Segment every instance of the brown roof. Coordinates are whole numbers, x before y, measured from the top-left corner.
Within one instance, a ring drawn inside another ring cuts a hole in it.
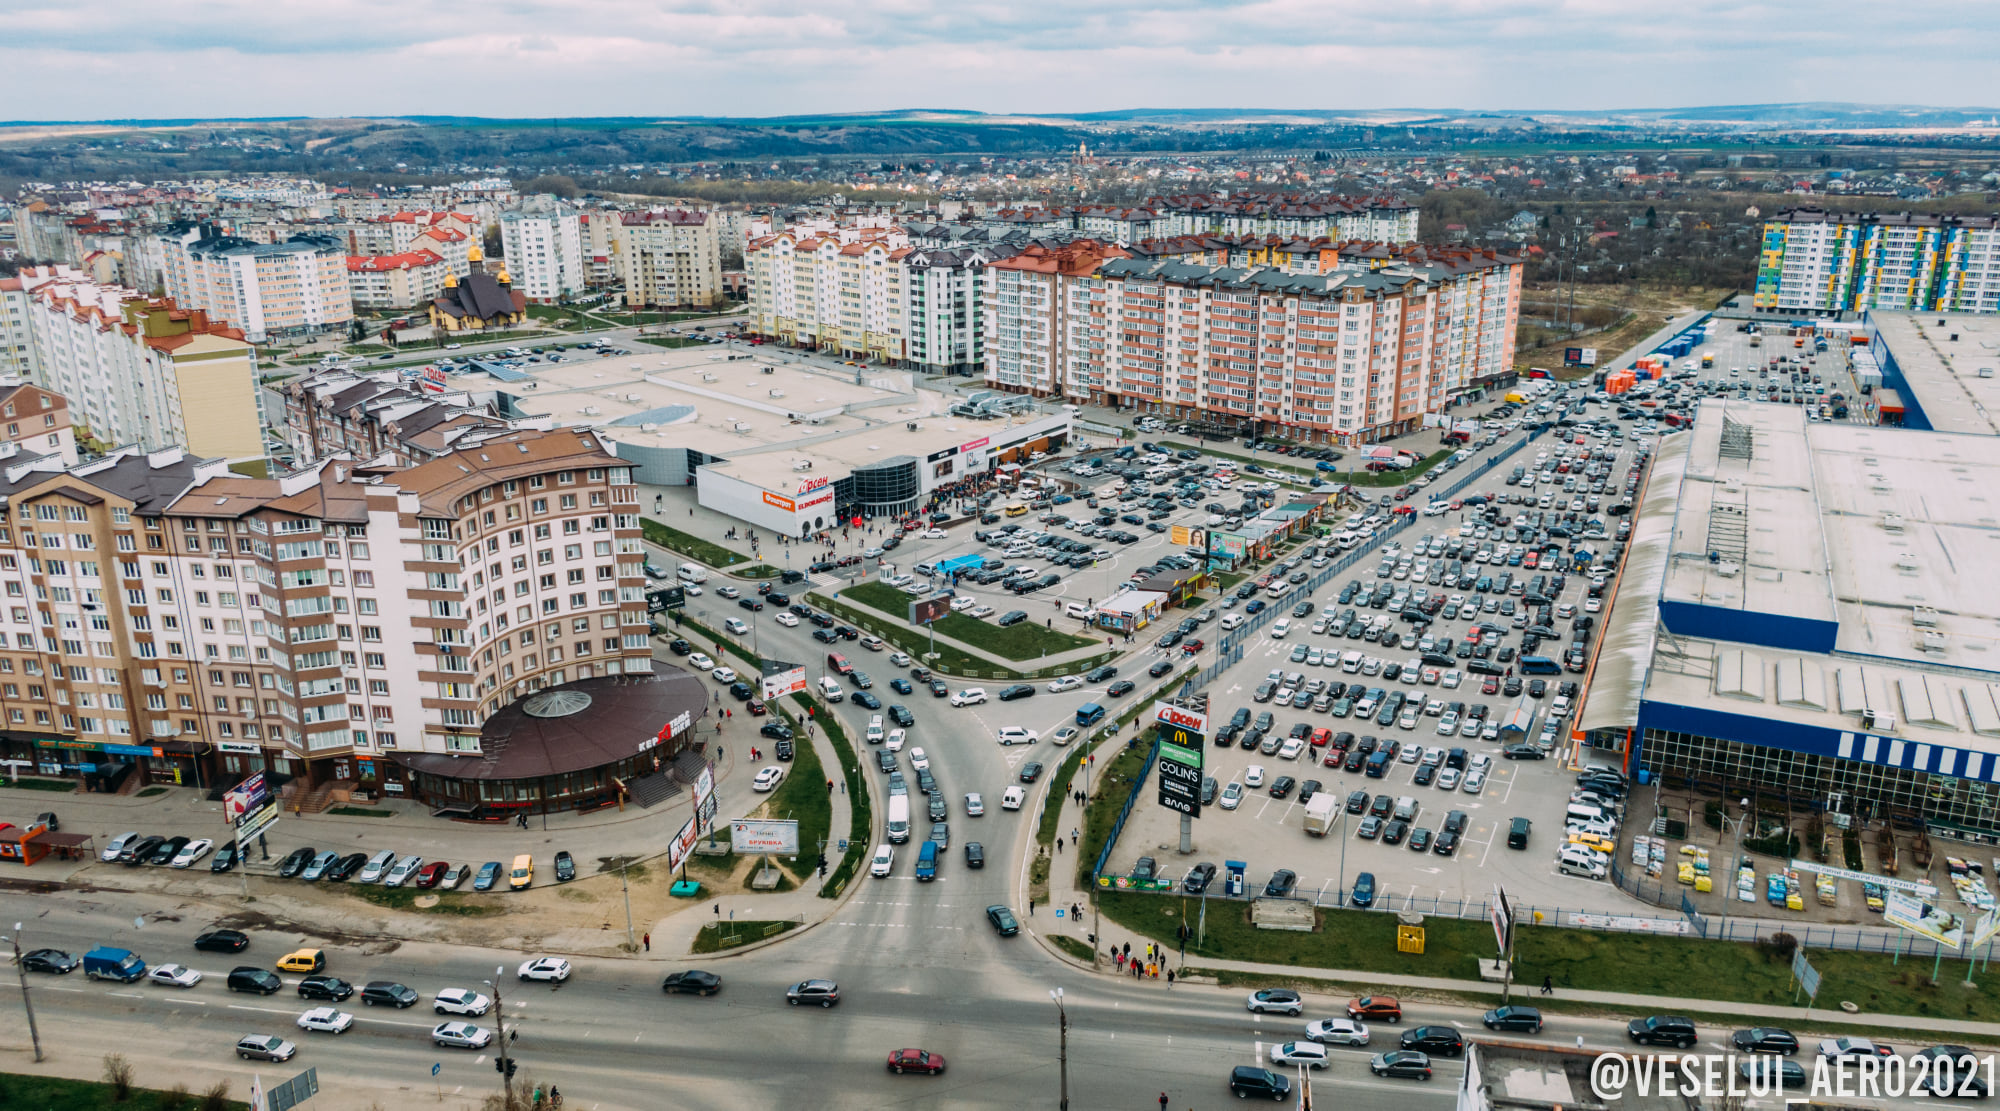
[[[588,695],[591,703],[579,711],[564,717],[536,717],[527,712],[537,695],[522,698],[496,712],[482,727],[480,756],[406,752],[391,753],[397,763],[411,769],[457,779],[523,780],[590,770],[632,758],[680,714],[688,714],[688,727],[670,738],[659,754],[664,758],[684,747],[693,735],[692,725],[710,709],[707,688],[695,674],[656,660],[654,674],[610,676],[581,680],[541,692],[578,692]]]
[[[565,468],[615,466],[621,463],[588,430],[560,429],[549,431],[525,430],[494,438],[401,472],[397,485],[419,493],[424,516],[459,516],[454,503],[461,497],[497,482]]]

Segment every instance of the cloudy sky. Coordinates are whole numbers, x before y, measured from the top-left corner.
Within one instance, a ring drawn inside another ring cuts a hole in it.
[[[1587,109],[1828,100],[1970,106],[2000,104],[2000,66],[1993,65],[2000,5],[1988,2],[1844,0],[812,0],[496,0],[467,4],[372,0],[0,0],[0,118],[61,120],[134,117],[452,114],[528,117],[599,115],[776,115],[923,107],[1026,113],[1149,107]]]

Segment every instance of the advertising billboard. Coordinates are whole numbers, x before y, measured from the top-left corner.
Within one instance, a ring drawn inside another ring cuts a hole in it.
[[[668,849],[669,871],[678,871],[699,837],[695,820],[691,816],[670,842]]]
[[[693,784],[694,820],[698,833],[705,832],[712,828],[714,816],[717,810],[717,801],[714,791],[714,781],[712,769],[705,765]]]
[[[915,627],[931,623],[949,614],[951,597],[945,596],[937,596],[911,601],[909,609],[909,623]]]
[[[1206,713],[1168,704],[1161,704],[1156,713],[1156,733],[1159,743],[1159,802],[1163,807],[1198,818],[1201,809],[1200,796],[1207,731]]]
[[[234,826],[248,813],[261,807],[270,798],[264,775],[261,771],[251,775],[235,786],[225,791],[223,799],[225,823]]]
[[[1219,556],[1232,561],[1241,559],[1247,550],[1248,542],[1247,538],[1238,534],[1210,531],[1208,535],[1209,544],[1208,549],[1212,556]]]
[[[736,819],[731,822],[731,834],[733,850],[739,853],[760,853],[793,856],[800,854],[798,822],[794,820],[754,819]]]
[[[1965,923],[1957,916],[1905,892],[1889,891],[1885,893],[1883,918],[1892,924],[1930,939],[1947,948],[1959,949],[1964,941]]]
[[[806,692],[807,687],[806,667],[801,663],[792,663],[767,659],[761,662],[762,698],[767,702],[790,694]]]

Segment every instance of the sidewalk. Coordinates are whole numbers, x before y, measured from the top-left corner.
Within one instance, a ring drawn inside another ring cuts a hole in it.
[[[1952,1018],[1861,1012],[1848,1015],[1832,1004],[1814,1008],[1745,1003],[1686,997],[1641,996],[1615,992],[1562,988],[1548,998],[1565,1002],[1583,1002],[1631,1014],[1687,1012],[1734,1015],[1804,1029],[1833,1024],[1889,1029],[1936,1031],[1942,1040],[1982,1039],[2000,1042],[2000,1022],[1975,1022]],[[1050,871],[1050,906],[1039,907],[1032,920],[1035,936],[1051,954],[1082,970],[1091,965],[1048,943],[1045,934],[1062,934],[1083,942],[1095,927],[1099,935],[1097,950],[1104,957],[1096,970],[1105,976],[1116,975],[1110,953],[1128,943],[1136,954],[1153,942],[1169,950],[1168,965],[1177,968],[1182,965],[1172,938],[1146,936],[1095,914],[1089,893],[1077,884],[1075,847],[1067,844]],[[1493,997],[1496,1004],[1503,986],[1495,982],[1251,962],[1190,955],[1187,962],[1202,968],[1291,979],[1329,980],[1400,992],[1431,992]],[[1065,800],[1059,827],[1066,842],[1072,829],[1083,828],[1083,806]],[[1538,985],[1515,983],[1512,1000],[1532,1006],[1540,997]],[[1081,904],[1083,920],[1056,919],[1051,911]],[[1123,795],[1093,798],[1090,805],[1117,806]],[[1155,982],[1162,992],[1169,989],[1164,978]],[[1148,805],[1151,798],[1143,796],[1138,805]]]

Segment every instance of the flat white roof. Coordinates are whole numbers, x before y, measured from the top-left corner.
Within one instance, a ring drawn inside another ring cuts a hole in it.
[[[1934,430],[2000,437],[2000,319],[1991,314],[1958,314],[1875,312],[1869,316],[1903,374],[1910,398],[1919,406]],[[1982,369],[1991,377],[1979,377]]]

